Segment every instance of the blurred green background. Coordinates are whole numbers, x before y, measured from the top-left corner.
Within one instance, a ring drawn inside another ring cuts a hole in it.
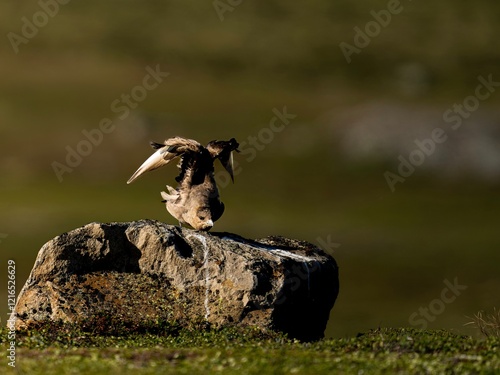
[[[227,210],[214,229],[256,238],[277,234],[307,240],[315,244],[338,243],[326,249],[340,264],[341,290],[326,332],[327,336],[341,337],[380,326],[410,326],[409,316],[441,296],[445,279],[468,287],[427,325],[431,328],[446,328],[465,333],[474,332],[464,325],[476,311],[500,306],[499,176],[500,172],[500,93],[495,92],[454,132],[442,118],[445,111],[474,93],[480,75],[500,82],[500,50],[498,46],[500,4],[492,0],[475,1],[400,2],[401,9],[348,64],[339,46],[343,42],[354,45],[355,27],[363,29],[375,17],[369,12],[387,9],[387,1],[315,1],[293,3],[285,0],[219,1],[226,10],[220,17],[211,1],[71,1],[44,18],[39,1],[6,1],[0,3],[0,80],[1,178],[0,265],[5,276],[8,258],[16,260],[18,293],[28,276],[40,247],[54,236],[91,222],[127,221],[148,218],[176,224],[159,201],[164,184],[173,184],[177,171],[174,166],[147,175],[128,187],[125,182],[151,152],[148,143],[179,135],[205,142],[234,137],[250,151],[249,137],[265,138],[251,162],[248,154],[235,156],[241,167],[235,183],[220,188]],[[383,175],[387,170],[397,172],[399,154],[407,157],[415,147],[414,140],[428,138],[435,127],[442,127],[450,137],[392,193]],[[103,118],[112,118],[115,129],[59,181],[53,169],[53,162],[66,163],[67,147],[76,149],[85,138],[81,131],[96,129]],[[110,104],[142,83],[148,65],[171,74],[122,120]],[[267,138],[274,108],[283,109],[297,116],[281,131]],[[11,32],[23,37],[23,18],[34,20],[41,25],[35,35],[13,48]],[[0,312],[6,317],[6,277],[2,279]]]

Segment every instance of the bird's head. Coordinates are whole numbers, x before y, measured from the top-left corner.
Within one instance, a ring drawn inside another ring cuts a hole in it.
[[[222,164],[227,171],[230,175],[233,182],[234,182],[233,163],[233,151],[240,152],[238,148],[239,144],[234,137],[227,141],[220,141],[216,140],[209,142],[206,148],[213,159],[219,159]]]
[[[194,229],[204,231],[209,231],[213,227],[214,223],[212,219],[211,210],[207,207],[199,207],[194,213],[190,219],[189,223]]]

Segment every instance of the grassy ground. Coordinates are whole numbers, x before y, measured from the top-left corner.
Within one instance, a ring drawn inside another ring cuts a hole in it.
[[[444,330],[430,331],[411,329],[376,329],[351,338],[322,340],[314,343],[303,343],[292,341],[272,332],[236,328],[183,330],[172,332],[133,334],[122,336],[104,336],[60,326],[40,328],[17,336],[16,368],[8,367],[4,355],[2,367],[8,370],[4,374],[24,373],[29,374],[159,374],[171,373],[180,374],[333,374],[353,374],[357,373],[380,374],[396,373],[401,374],[496,374],[500,369],[500,338],[477,340],[470,337],[456,335]],[[2,327],[2,353],[7,351],[6,330]]]

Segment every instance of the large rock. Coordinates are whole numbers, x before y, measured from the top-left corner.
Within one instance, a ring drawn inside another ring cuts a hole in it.
[[[135,222],[103,224],[93,223],[56,237],[43,246],[39,253],[32,271],[19,296],[15,310],[16,328],[25,328],[34,323],[50,320],[82,324],[96,321],[96,317],[115,316],[124,324],[135,327],[161,322],[175,322],[181,326],[205,320],[216,325],[232,324],[255,325],[288,333],[290,337],[308,341],[322,338],[329,315],[339,291],[338,268],[334,259],[312,244],[280,237],[270,237],[255,241],[246,239],[234,234],[198,232],[148,220]]]

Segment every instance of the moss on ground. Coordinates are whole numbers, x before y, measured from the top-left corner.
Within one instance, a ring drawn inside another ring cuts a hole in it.
[[[491,337],[485,340],[477,340],[468,336],[460,336],[444,330],[435,331],[400,328],[396,329],[386,328],[374,330],[349,338],[321,340],[313,343],[302,343],[273,332],[249,328],[228,327],[216,328],[203,325],[180,329],[173,325],[165,326],[160,330],[137,333],[132,332],[124,333],[120,336],[98,335],[89,330],[84,331],[68,325],[51,324],[17,334],[16,369],[10,368],[4,359],[7,373],[52,374],[68,373],[75,374],[98,374],[131,373],[137,374],[176,373],[202,374],[212,373],[235,374],[302,374],[359,373],[380,374],[389,373],[412,374],[428,373],[437,374],[494,374],[500,372],[500,337]],[[7,330],[1,328],[2,352],[8,351]]]

